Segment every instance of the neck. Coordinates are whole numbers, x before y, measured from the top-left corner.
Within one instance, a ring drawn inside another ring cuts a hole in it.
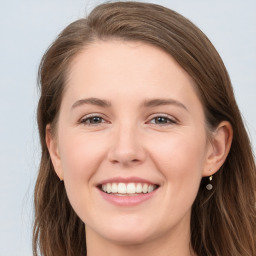
[[[196,256],[196,255],[191,248],[190,243],[190,230],[186,230],[185,232],[178,233],[176,232],[172,234],[164,234],[160,237],[154,238],[150,240],[138,243],[134,243],[130,244],[126,243],[112,241],[98,235],[98,234],[88,227],[86,227],[87,256],[103,255],[120,256],[131,256],[129,255],[138,256],[144,255],[151,256],[156,256],[154,255],[163,256]]]

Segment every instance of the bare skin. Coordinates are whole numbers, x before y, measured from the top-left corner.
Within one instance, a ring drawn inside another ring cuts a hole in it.
[[[119,256],[133,255],[162,256],[189,256],[194,255],[190,247],[190,224],[191,208],[197,194],[202,177],[213,175],[221,167],[228,153],[232,138],[232,128],[228,122],[222,122],[212,134],[210,142],[207,136],[203,107],[194,89],[194,83],[187,73],[179,66],[173,58],[158,48],[138,42],[127,42],[111,41],[98,41],[86,47],[74,60],[71,66],[65,93],[62,100],[56,136],[51,136],[51,126],[47,126],[47,143],[56,173],[64,182],[71,205],[86,225],[86,232],[88,256],[102,255]],[[137,204],[130,203],[117,205],[106,198],[102,186],[105,180],[114,179],[118,182],[119,178],[130,179],[134,186],[138,185],[138,179],[145,179],[156,187],[148,199]]]

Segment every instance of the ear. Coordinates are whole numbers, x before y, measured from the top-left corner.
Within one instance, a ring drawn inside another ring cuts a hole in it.
[[[218,126],[215,131],[211,134],[211,138],[207,149],[207,153],[206,158],[205,167],[203,171],[203,176],[208,176],[212,175],[218,171],[224,163],[230,150],[231,145],[233,136],[233,130],[231,124],[227,121],[222,121]]]
[[[61,165],[61,159],[59,153],[57,142],[56,138],[54,138],[52,131],[51,125],[49,123],[46,127],[46,142],[47,146],[51,159],[53,165],[56,173],[60,180],[63,180],[64,178],[64,177]]]

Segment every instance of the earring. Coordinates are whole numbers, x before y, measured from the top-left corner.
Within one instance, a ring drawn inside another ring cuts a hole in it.
[[[208,183],[206,187],[207,189],[208,190],[212,190],[213,186],[213,185],[209,183],[209,185]],[[210,183],[211,182],[213,178],[212,174],[209,178]]]

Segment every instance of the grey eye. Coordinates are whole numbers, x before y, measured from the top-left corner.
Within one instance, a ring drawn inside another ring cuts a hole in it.
[[[102,117],[98,116],[90,116],[92,117],[88,117],[81,120],[81,123],[92,125],[100,124],[104,122],[104,119]]]
[[[102,122],[102,118],[100,117],[95,116],[95,117],[88,118],[88,120],[86,120],[92,124],[97,124]]]
[[[157,118],[153,118],[155,119],[155,123],[158,124],[164,124],[169,122],[169,119],[165,117],[155,117]]]
[[[151,120],[151,123],[155,124],[159,124],[159,125],[163,124],[167,124],[174,123],[176,122],[171,119],[167,117],[161,116],[159,116],[154,118]]]

